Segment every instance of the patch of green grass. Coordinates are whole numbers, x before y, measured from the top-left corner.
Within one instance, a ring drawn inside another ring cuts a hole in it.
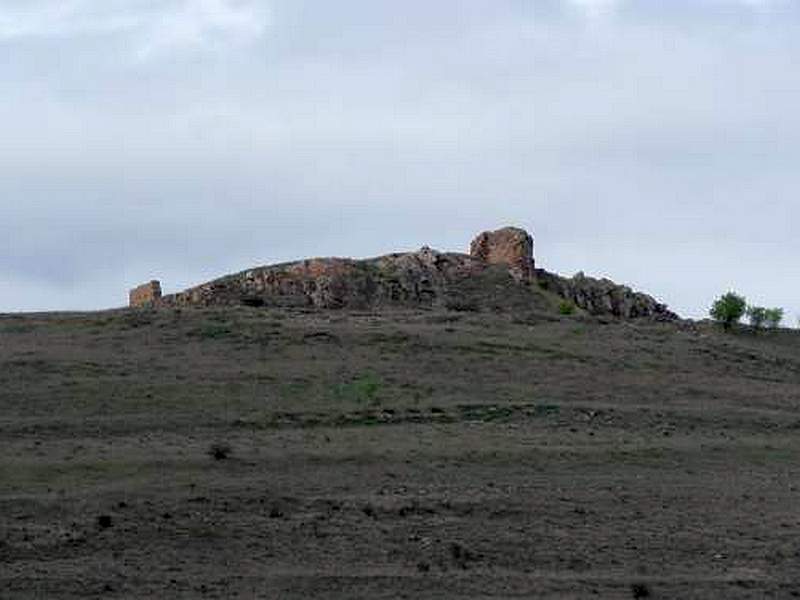
[[[228,324],[217,322],[206,322],[197,329],[192,332],[194,335],[203,339],[218,339],[227,337],[232,334],[232,330]]]
[[[783,463],[785,464],[793,462],[797,459],[798,452],[794,448],[778,447],[765,445],[763,446],[754,446],[742,448],[739,452],[744,459],[754,464],[764,466],[777,463]]]
[[[0,335],[9,334],[9,335],[22,334],[26,334],[31,332],[34,330],[34,326],[30,324],[24,323],[9,323],[5,324],[0,324]]]
[[[6,493],[14,488],[22,488],[28,490],[47,487],[53,489],[64,488],[68,489],[80,486],[89,486],[136,477],[141,473],[142,465],[132,461],[110,460],[82,460],[78,458],[69,462],[51,463],[22,463],[5,465],[2,471],[2,483],[0,489]]]
[[[381,379],[373,373],[364,373],[357,376],[349,382],[340,384],[334,387],[333,394],[337,400],[343,400],[352,401],[357,403],[376,404],[383,384]]]
[[[560,412],[560,406],[556,404],[540,404],[535,406],[534,410],[534,414],[538,416],[558,415]]]
[[[573,315],[576,311],[576,307],[574,303],[568,300],[564,300],[559,303],[558,311],[561,315],[568,316]]]

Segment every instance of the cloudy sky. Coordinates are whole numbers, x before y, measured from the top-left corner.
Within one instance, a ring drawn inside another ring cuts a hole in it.
[[[796,198],[800,174],[800,9],[794,0],[386,0],[0,0],[0,311],[92,309],[124,305],[129,286],[157,277],[170,292],[249,266],[316,255],[368,256],[425,245],[462,251],[477,231],[513,223],[534,232],[538,265],[567,275],[579,270],[625,282],[656,295],[685,316],[702,316],[715,295],[734,287],[755,303],[784,306],[793,326],[800,311],[800,201]]]

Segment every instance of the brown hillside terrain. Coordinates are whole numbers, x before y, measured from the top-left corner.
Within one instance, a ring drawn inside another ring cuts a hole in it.
[[[793,330],[725,335],[705,325],[560,314],[534,307],[502,312],[471,307],[357,312],[237,305],[75,314],[8,315],[0,318],[0,592],[1,598],[735,598],[788,598],[800,593],[800,413],[800,337]]]

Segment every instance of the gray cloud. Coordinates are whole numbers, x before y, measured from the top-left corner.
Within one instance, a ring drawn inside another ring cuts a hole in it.
[[[30,38],[72,40],[79,38],[107,38],[118,36],[137,59],[144,60],[177,50],[202,48],[222,42],[227,43],[251,40],[259,37],[265,32],[268,14],[264,7],[253,1],[217,0],[168,0],[157,2],[150,0],[78,0],[34,1],[16,3],[0,8],[0,40],[17,40]]]
[[[459,250],[480,229],[513,222],[535,230],[540,265],[569,274],[580,269],[634,284],[661,297],[682,313],[701,316],[714,295],[732,286],[760,301],[800,313],[794,256],[800,245],[790,231],[800,212],[793,198],[800,126],[796,111],[800,87],[790,75],[800,54],[797,8],[790,4],[718,0],[662,2],[490,1],[377,3],[365,1],[206,2],[26,2],[0,9],[0,74],[8,85],[0,111],[0,286],[0,310],[94,308],[123,304],[126,287],[157,276],[172,290],[251,265],[312,255],[368,255],[426,244]]]

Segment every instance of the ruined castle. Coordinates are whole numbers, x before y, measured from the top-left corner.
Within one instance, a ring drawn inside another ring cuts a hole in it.
[[[595,279],[579,274],[569,279],[535,267],[533,237],[523,229],[507,227],[481,233],[471,242],[469,254],[439,252],[426,246],[415,252],[389,254],[372,259],[318,258],[255,268],[225,277],[170,295],[163,295],[159,281],[151,281],[130,291],[129,306],[137,308],[148,307],[236,305],[287,307],[373,309],[393,307],[439,307],[460,310],[511,310],[528,308],[553,309],[560,303],[567,302],[578,310],[593,314],[630,318],[645,317],[669,320],[676,318],[665,306],[651,297],[605,279]]]

